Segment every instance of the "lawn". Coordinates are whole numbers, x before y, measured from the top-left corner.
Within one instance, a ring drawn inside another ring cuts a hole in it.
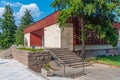
[[[16,49],[23,50],[31,52],[40,52],[45,50],[41,48],[37,49],[32,48],[20,47],[22,48],[18,48]]]
[[[100,63],[114,66],[120,67],[120,55],[118,56],[119,55],[115,56],[99,56],[95,58],[92,58],[86,59],[86,61],[91,62]]]

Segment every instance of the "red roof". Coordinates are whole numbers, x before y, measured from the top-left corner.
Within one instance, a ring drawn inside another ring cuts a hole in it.
[[[25,35],[27,33],[34,32],[35,31],[43,28],[51,25],[56,23],[57,21],[57,16],[58,16],[60,11],[57,11],[55,12],[50,15],[46,17],[41,20],[40,20],[33,24],[25,28],[24,31]],[[114,25],[116,28],[120,30],[120,23],[115,22]]]
[[[40,20],[33,24],[29,26],[24,29],[24,33],[29,33],[40,29],[51,25],[56,23],[57,21],[57,17],[59,13],[59,11],[57,11],[52,14],[46,17],[41,20]]]

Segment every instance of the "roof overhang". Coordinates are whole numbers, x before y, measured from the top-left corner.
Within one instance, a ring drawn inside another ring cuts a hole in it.
[[[29,26],[24,29],[24,34],[36,31],[43,28],[51,25],[56,23],[57,21],[57,16],[58,16],[60,11],[57,11],[48,16],[44,18]]]

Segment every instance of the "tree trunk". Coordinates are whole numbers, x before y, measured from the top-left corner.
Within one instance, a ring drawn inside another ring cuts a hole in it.
[[[82,54],[83,66],[83,75],[85,75],[84,62],[85,64],[85,40],[84,36],[85,38],[84,31],[84,19],[82,15],[81,15],[79,19],[80,19],[80,22],[79,22],[81,29],[81,36],[82,48]]]

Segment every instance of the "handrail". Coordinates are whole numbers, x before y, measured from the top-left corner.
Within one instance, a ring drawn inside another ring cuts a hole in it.
[[[59,64],[62,64],[64,67],[64,77],[65,75],[65,67],[66,67],[65,63],[64,63],[57,59],[59,58],[55,55],[53,56],[55,56],[57,60],[57,64],[61,63]],[[54,54],[51,50],[44,46],[45,49],[49,51],[50,51],[51,56]],[[58,62],[59,62],[60,63],[58,63]]]

